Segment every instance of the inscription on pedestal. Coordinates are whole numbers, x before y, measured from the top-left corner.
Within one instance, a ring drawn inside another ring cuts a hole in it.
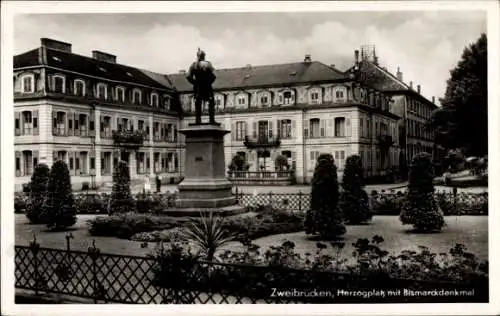
[[[195,157],[195,160],[196,162],[203,161],[203,157],[199,156],[200,157]]]

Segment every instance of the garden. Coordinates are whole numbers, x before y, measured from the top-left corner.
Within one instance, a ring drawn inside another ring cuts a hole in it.
[[[252,202],[248,196],[239,200],[248,208],[244,214],[222,218],[210,214],[196,218],[164,216],[162,210],[175,207],[175,194],[131,194],[127,163],[120,162],[113,176],[113,190],[111,194],[76,195],[71,192],[69,174],[65,162],[56,162],[51,169],[44,165],[38,165],[32,178],[28,195],[16,195],[16,211],[24,213],[16,215],[16,245],[28,245],[34,238],[43,247],[86,251],[92,239],[103,253],[148,256],[163,262],[153,274],[161,280],[167,265],[171,267],[183,262],[211,262],[215,264],[231,264],[261,267],[276,267],[306,271],[316,271],[350,275],[376,275],[391,279],[468,283],[488,278],[488,247],[487,230],[488,194],[461,193],[456,195],[434,191],[432,162],[427,154],[419,154],[413,159],[409,174],[409,184],[406,192],[373,192],[369,195],[364,189],[363,170],[358,156],[347,157],[342,186],[338,184],[336,167],[332,155],[320,155],[317,162],[310,195],[304,195],[299,212],[289,203],[293,196],[261,199],[257,195]],[[216,269],[221,275],[210,270],[210,280],[234,279],[247,284],[264,281],[257,279],[247,279],[233,271]],[[181,269],[186,277],[195,270]],[[299,282],[298,286],[305,288],[313,284]]]

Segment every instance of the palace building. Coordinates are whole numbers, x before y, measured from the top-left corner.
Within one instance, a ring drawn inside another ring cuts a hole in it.
[[[93,50],[91,58],[72,53],[71,44],[44,38],[40,47],[14,57],[15,164],[16,190],[21,190],[23,184],[28,183],[37,163],[45,163],[50,167],[55,160],[61,159],[67,162],[75,189],[80,189],[84,184],[105,186],[112,182],[112,170],[119,160],[128,161],[132,181],[142,181],[145,177],[160,174],[166,181],[176,183],[182,178],[184,165],[184,140],[178,130],[194,120],[194,103],[191,85],[187,82],[184,72],[166,75],[119,64],[115,55]],[[240,183],[289,183],[292,175],[298,183],[308,183],[312,178],[316,160],[320,153],[331,153],[335,159],[340,181],[347,156],[360,154],[368,177],[385,176],[398,169],[402,156],[432,147],[432,140],[407,133],[401,122],[412,122],[415,134],[420,131],[416,123],[423,123],[429,116],[430,102],[403,84],[401,89],[392,90],[362,76],[373,63],[358,57],[356,52],[352,68],[345,72],[311,59],[309,54],[296,63],[252,66],[215,70],[217,78],[214,85],[216,108],[216,120],[232,132],[225,137],[225,162],[227,168],[235,155],[244,156],[248,166],[243,172],[227,174],[234,181]],[[274,168],[277,156],[285,156],[290,167],[286,172],[279,172]],[[420,142],[419,148],[407,145]],[[414,112],[419,105],[424,110]]]

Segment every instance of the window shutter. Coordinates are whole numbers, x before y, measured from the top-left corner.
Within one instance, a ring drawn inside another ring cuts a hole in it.
[[[52,124],[53,130],[52,128],[53,134],[53,135],[57,135],[57,113],[56,111],[52,111]]]
[[[320,135],[321,137],[325,137],[325,130],[326,120],[322,119],[320,121]]]
[[[15,166],[16,170],[15,169],[16,175],[17,177],[21,176],[22,160],[22,155],[20,151],[16,151],[15,154],[15,164],[18,158],[19,160],[19,168],[18,170],[17,165]]]
[[[351,136],[351,129],[350,120],[351,119],[347,118],[345,120],[346,123],[345,124],[346,131],[345,132],[345,136]]]
[[[277,130],[276,135],[276,137],[279,137],[277,138],[281,137],[281,121],[278,119],[277,118],[276,125]]]
[[[73,151],[74,157],[74,163],[75,171],[75,175],[80,175],[81,171],[81,166],[82,162],[81,160],[81,156],[80,152],[76,151],[74,153]],[[78,164],[77,162],[78,159]]]
[[[121,123],[120,125],[120,119],[118,116],[116,119],[116,130],[119,130],[120,128]]]
[[[130,126],[130,130],[133,131],[134,129],[134,121],[132,120],[129,121]]]
[[[257,138],[257,122],[252,122],[252,136],[254,139]]]
[[[91,114],[89,116],[89,136],[94,137],[96,135],[95,132],[95,113],[91,112]]]
[[[102,115],[99,117],[100,125],[100,137],[103,138],[104,136],[104,118]]]
[[[21,117],[20,112],[15,112],[15,136],[20,136],[21,134],[20,126],[21,127],[20,115]],[[17,124],[17,129],[16,127]]]
[[[242,134],[243,138],[244,140],[247,135],[247,129],[248,125],[247,122],[244,122],[244,126],[243,135]]]
[[[232,124],[231,132],[232,136],[232,140],[235,141],[236,139],[236,126],[234,122]]]
[[[295,134],[296,124],[295,120],[291,120],[291,136],[293,140],[295,138]]]
[[[20,121],[21,135],[24,135],[25,134],[24,127],[24,117],[23,112],[20,112]]]
[[[268,123],[269,134],[269,138],[272,138],[273,136],[273,123],[274,122],[270,121]]]
[[[95,156],[95,151],[90,151],[89,154],[89,169],[91,173],[91,174],[95,174],[96,162]],[[92,158],[94,161],[94,165],[92,169],[92,162],[91,164]],[[102,164],[101,167],[102,169]]]
[[[68,136],[69,134],[69,122],[71,117],[71,113],[67,112],[63,112],[65,113],[65,118],[66,122],[65,127],[65,136]]]
[[[39,114],[39,111],[37,110],[33,110],[32,113],[32,117],[33,131],[33,135],[39,135],[39,123],[40,123],[38,118]],[[35,127],[35,123],[36,121],[36,125]]]
[[[303,126],[304,134],[304,138],[308,138],[309,136],[309,124],[308,120],[303,120]]]

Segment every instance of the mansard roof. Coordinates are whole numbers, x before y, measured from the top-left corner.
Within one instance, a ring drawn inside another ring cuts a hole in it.
[[[238,68],[217,69],[215,72],[216,79],[212,87],[216,90],[230,90],[277,86],[289,86],[306,83],[319,82],[345,81],[350,80],[346,74],[334,68],[320,62],[312,61],[310,62],[300,62],[281,64],[254,66],[250,66]],[[179,92],[187,92],[192,91],[192,86],[186,79],[186,74],[178,73],[168,75]]]
[[[26,67],[39,66],[48,66],[60,69],[64,71],[76,72],[81,74],[105,79],[143,85],[164,90],[173,90],[174,88],[172,83],[166,75],[157,73],[150,71],[124,65],[115,63],[98,60],[93,58],[46,47],[42,47],[14,56],[14,69]]]

